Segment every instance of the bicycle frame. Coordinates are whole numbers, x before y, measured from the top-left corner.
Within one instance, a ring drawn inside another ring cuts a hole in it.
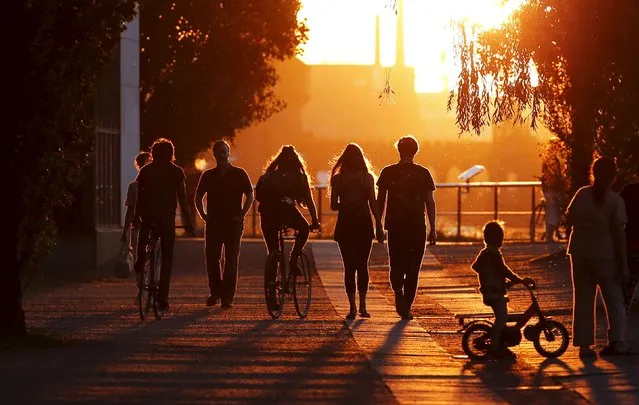
[[[526,287],[531,297],[531,303],[530,305],[523,314],[509,314],[507,318],[507,322],[516,322],[513,326],[519,329],[523,328],[533,317],[537,316],[539,320],[539,324],[544,326],[547,318],[544,315],[540,307],[533,289],[529,287]]]
[[[278,249],[282,256],[282,264],[284,272],[283,277],[283,290],[285,294],[290,294],[289,288],[290,282],[291,272],[289,268],[289,264],[285,254],[286,252],[286,240],[294,240],[298,232],[294,232],[293,236],[289,236],[288,233],[289,227],[281,227],[278,231]]]

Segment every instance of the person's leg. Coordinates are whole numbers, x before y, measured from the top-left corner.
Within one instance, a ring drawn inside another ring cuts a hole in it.
[[[356,287],[355,279],[356,267],[356,257],[355,246],[351,240],[343,240],[338,242],[338,244],[342,258],[344,269],[344,283],[345,291],[349,301],[349,312],[346,318],[349,319],[353,319],[356,315],[357,310],[355,301]]]
[[[389,265],[390,269],[389,274],[389,278],[392,290],[394,291],[396,312],[401,316],[406,315],[408,310],[404,298],[404,284],[406,263],[405,258],[405,243],[407,242],[403,236],[403,232],[390,230],[388,232],[388,241]]]
[[[297,260],[304,248],[308,240],[310,231],[309,228],[309,224],[299,210],[295,209],[291,209],[287,214],[286,221],[287,226],[297,231],[297,233],[293,247],[290,253],[289,268],[299,274],[299,269],[297,264]]]
[[[168,301],[173,260],[174,247],[175,243],[175,220],[174,219],[162,221],[161,226],[162,248],[162,256],[161,271],[159,283],[158,298],[158,303],[161,308],[168,308]]]
[[[507,303],[505,299],[495,299],[488,303],[493,311],[494,315],[494,322],[491,333],[491,350],[495,350],[499,349],[501,341],[501,335],[506,325],[507,318],[508,312],[507,307]]]
[[[371,317],[367,310],[366,299],[369,283],[369,274],[368,263],[372,245],[372,240],[367,238],[366,240],[362,240],[358,244],[356,271],[357,271],[357,287],[359,294],[359,312],[361,317]]]
[[[225,232],[223,240],[224,244],[225,260],[225,264],[224,273],[222,281],[221,297],[223,306],[228,306],[232,304],[236,290],[238,275],[239,255],[240,253],[241,239],[243,232],[243,227],[238,224],[234,224]]]
[[[136,248],[137,250],[135,260],[134,269],[136,273],[136,278],[139,283],[139,278],[143,270],[144,265],[146,245],[148,241],[150,234],[150,229],[148,225],[142,222],[138,235],[138,242]]]
[[[212,306],[216,304],[221,295],[221,270],[220,265],[223,242],[220,230],[216,227],[207,225],[205,229],[205,259],[210,295],[209,299],[207,299],[207,305]]]
[[[580,347],[587,348],[595,343],[594,337],[595,331],[594,314],[596,291],[596,282],[593,275],[589,259],[580,256],[570,255],[573,290],[573,345]]]
[[[616,263],[612,260],[595,260],[593,264],[595,271],[597,281],[600,286],[605,306],[609,328],[608,331],[608,341],[609,351],[621,351],[625,350],[626,316],[625,306],[623,296],[621,282],[617,274]]]
[[[423,232],[418,230],[418,231],[410,233],[410,237],[407,241],[407,245],[406,260],[407,264],[406,269],[406,276],[404,290],[404,294],[405,302],[409,313],[415,298],[419,282],[419,274],[425,249],[426,235],[425,229]]]

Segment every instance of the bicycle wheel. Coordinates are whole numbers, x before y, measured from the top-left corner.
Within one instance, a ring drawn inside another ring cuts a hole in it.
[[[284,272],[283,265],[284,267],[283,257],[281,252],[272,252],[267,258],[265,267],[264,282],[265,302],[270,316],[274,319],[280,318],[285,299],[284,288],[283,289],[285,280],[283,276]]]
[[[491,325],[484,323],[476,323],[469,326],[464,332],[462,336],[462,348],[466,355],[471,359],[481,359],[487,356],[491,341],[490,337],[491,331]]]
[[[552,320],[547,320],[545,323],[545,327],[539,327],[539,331],[533,342],[533,344],[537,352],[541,355],[548,358],[553,358],[561,356],[566,350],[569,344],[569,338],[568,331],[562,323]]]
[[[294,275],[293,278],[294,283],[293,286],[293,292],[294,302],[297,314],[302,318],[306,317],[310,308],[312,297],[312,275],[311,270],[307,256],[302,252],[297,262],[301,275]]]
[[[154,314],[156,319],[162,318],[163,314],[159,309],[158,306],[159,280],[161,272],[162,258],[161,243],[160,239],[156,239],[153,245],[152,257],[153,271],[153,278],[152,285],[153,287],[151,296],[152,298],[152,303]]]
[[[153,261],[153,252],[150,244],[146,247],[145,252],[144,267],[140,278],[138,298],[139,315],[142,321],[144,321],[148,314],[153,300],[154,280],[155,279]]]

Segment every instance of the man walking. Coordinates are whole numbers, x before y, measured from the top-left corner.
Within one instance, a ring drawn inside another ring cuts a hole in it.
[[[210,293],[206,306],[215,306],[220,298],[222,308],[228,308],[232,307],[237,281],[240,246],[243,229],[244,218],[254,200],[252,184],[246,171],[231,164],[229,160],[230,154],[230,148],[228,143],[224,141],[217,141],[213,147],[213,155],[216,161],[216,167],[203,172],[198,183],[195,196],[195,206],[200,216],[206,224],[205,233],[205,253]],[[224,248],[224,269],[222,273],[221,264],[222,248]],[[203,199],[206,194],[207,200],[206,212],[203,207]]]
[[[425,209],[427,213],[430,229],[428,240],[431,245],[436,244],[436,209],[434,197],[435,185],[430,170],[412,161],[419,149],[418,141],[412,136],[404,136],[395,144],[400,157],[400,162],[383,168],[377,181],[378,189],[378,206],[383,213],[388,198],[385,217],[385,228],[388,232],[388,247],[390,267],[390,282],[395,295],[396,312],[404,319],[413,319],[411,309],[417,290],[421,265],[425,247],[426,238]]]

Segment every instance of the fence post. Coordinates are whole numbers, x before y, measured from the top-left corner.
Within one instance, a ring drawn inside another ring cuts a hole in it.
[[[494,190],[494,220],[497,220],[499,217],[499,186],[497,185],[495,185]]]
[[[462,200],[462,190],[460,186],[458,186],[457,207],[457,241],[461,240],[461,220]]]
[[[257,237],[257,231],[256,233],[257,227],[257,204],[255,201],[252,205],[251,209],[252,213],[252,237]]]
[[[321,227],[323,223],[322,220],[322,205],[323,207],[322,200],[322,192],[323,188],[321,187],[319,187],[317,188],[318,192],[318,211],[317,216],[318,214],[318,220],[320,224]],[[320,228],[320,239],[321,237],[321,230]]]
[[[530,188],[532,189],[531,196],[531,209],[530,230],[530,241],[532,244],[535,240],[536,223],[535,212],[535,187],[534,185]]]

